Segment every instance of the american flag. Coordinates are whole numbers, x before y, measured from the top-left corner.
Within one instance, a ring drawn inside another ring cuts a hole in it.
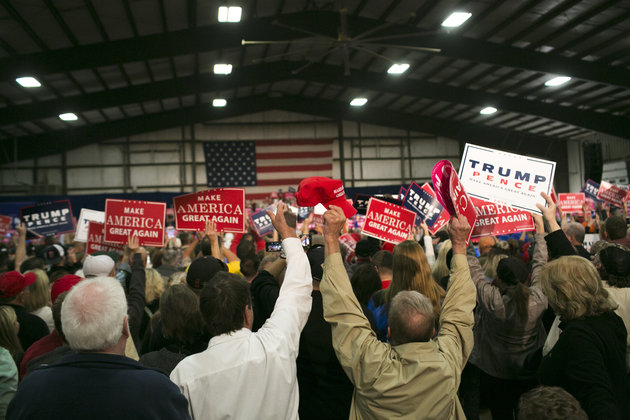
[[[280,190],[287,191],[290,186],[296,188],[302,179],[312,176],[332,176],[332,139],[297,139],[291,140],[228,141],[204,142],[204,148],[208,187],[212,188],[233,187],[246,187],[246,199],[257,200],[267,198],[271,193]]]

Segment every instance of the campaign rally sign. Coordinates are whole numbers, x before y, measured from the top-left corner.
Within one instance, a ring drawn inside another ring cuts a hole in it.
[[[11,229],[12,217],[10,216],[0,215],[0,235],[6,235],[7,232]]]
[[[398,197],[400,200],[404,200],[404,196],[405,197],[407,193],[407,189],[401,186],[400,191],[399,189]]]
[[[74,221],[72,215],[71,205],[69,200],[63,200],[59,201],[43,203],[20,208],[20,219],[25,225],[28,231],[40,236],[53,235],[59,233],[65,233],[74,232],[75,228]]]
[[[360,235],[356,234],[346,233],[339,237],[339,242],[346,247],[346,262],[351,263],[354,258],[355,254],[356,246],[357,243],[360,239]]]
[[[364,194],[357,194],[354,199],[353,201],[353,205],[357,211],[358,214],[365,215],[366,213],[368,204],[371,197],[370,195]]]
[[[600,235],[597,233],[588,233],[586,234],[585,235],[584,240],[582,245],[586,250],[590,252],[592,245],[596,242],[600,240]]]
[[[374,198],[370,198],[368,205],[365,222],[362,233],[372,237],[396,244],[405,241],[408,237],[414,225],[416,217],[415,213],[403,207]]]
[[[105,208],[105,228],[104,241],[112,243],[126,244],[130,234],[138,236],[140,245],[161,247],[164,243],[164,224],[166,207],[165,203],[132,200],[106,199]]]
[[[173,197],[173,205],[175,217],[175,230],[194,231],[203,231],[207,220],[215,223],[217,232],[225,232],[238,233],[245,232],[245,188],[221,188],[219,189],[209,190]]]
[[[589,198],[596,201],[600,201],[599,200],[597,196],[599,191],[600,185],[594,181],[589,179],[590,180],[587,180],[583,187],[581,191],[582,192],[584,193],[586,198]]]
[[[477,238],[485,236],[495,236],[527,231],[533,231],[535,227],[531,214],[527,212],[504,205],[490,202],[471,197],[473,203],[477,214],[477,219],[472,234],[472,238]]]
[[[299,207],[298,210],[297,216],[297,220],[298,222],[302,222],[306,219],[307,219],[310,214],[313,210],[313,207]]]
[[[87,227],[86,244],[86,254],[91,254],[98,251],[108,252],[111,251],[115,251],[122,255],[124,251],[124,245],[122,244],[108,243],[104,241],[105,224],[94,221],[88,221]]]
[[[273,229],[272,220],[266,212],[267,209],[263,209],[253,214],[250,218],[252,224],[256,230],[259,236],[263,236],[267,234],[272,232],[274,228]]]
[[[447,210],[451,217],[458,215],[463,215],[467,220],[471,228],[467,240],[468,245],[472,234],[472,229],[475,225],[477,215],[473,204],[460,181],[450,161],[442,160],[434,165],[432,176],[433,183],[436,189],[436,196],[445,209]]]
[[[558,193],[558,202],[557,204],[561,209],[563,213],[582,213],[583,210],[582,207],[585,202],[585,193]]]
[[[627,191],[615,185],[609,183],[605,181],[602,181],[596,198],[619,207],[623,207],[623,202],[626,196]]]
[[[418,214],[421,220],[425,222],[429,228],[430,232],[433,234],[443,227],[448,222],[449,218],[448,212],[444,208],[439,202],[431,186],[427,182],[420,187],[416,182],[412,182],[403,201],[403,206],[408,209]]]
[[[76,228],[74,241],[87,242],[88,236],[88,224],[92,221],[102,223],[104,224],[105,220],[105,213],[101,211],[94,210],[83,208],[81,210],[79,219]]]
[[[514,154],[470,144],[466,144],[460,166],[459,177],[468,194],[476,198],[510,206],[518,209],[541,214],[540,210],[536,207],[536,202],[545,205],[545,200],[541,197],[540,192],[550,194],[556,166],[555,162]]]

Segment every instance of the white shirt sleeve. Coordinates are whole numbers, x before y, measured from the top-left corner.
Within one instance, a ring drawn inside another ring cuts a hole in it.
[[[425,254],[430,267],[433,268],[434,265],[436,260],[432,241],[432,237],[427,233],[426,232],[423,238],[424,242],[424,244]]]

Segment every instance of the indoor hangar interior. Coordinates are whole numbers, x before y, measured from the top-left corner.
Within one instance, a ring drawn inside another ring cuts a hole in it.
[[[0,0],[0,202],[55,195],[132,195],[192,192],[219,185],[208,185],[204,151],[205,143],[241,140],[275,142],[288,150],[318,139],[329,145],[330,176],[343,180],[347,188],[397,189],[402,185],[430,181],[433,163],[448,158],[457,167],[466,142],[556,162],[555,187],[558,192],[577,192],[587,178],[628,185],[627,160],[630,156],[630,1],[607,0],[53,0]],[[297,157],[277,189],[295,188],[302,174],[321,167],[305,152]]]

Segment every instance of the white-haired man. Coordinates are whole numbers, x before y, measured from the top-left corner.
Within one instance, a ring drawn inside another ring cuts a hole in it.
[[[21,384],[7,411],[7,419],[87,419],[109,419],[113,418],[146,419],[189,419],[186,399],[164,374],[144,367],[131,359],[124,357],[124,352],[129,333],[126,300],[122,286],[113,278],[102,277],[82,281],[71,290],[64,301],[61,312],[63,331],[68,344],[78,353],[64,357],[59,363],[37,369],[27,376]]]

